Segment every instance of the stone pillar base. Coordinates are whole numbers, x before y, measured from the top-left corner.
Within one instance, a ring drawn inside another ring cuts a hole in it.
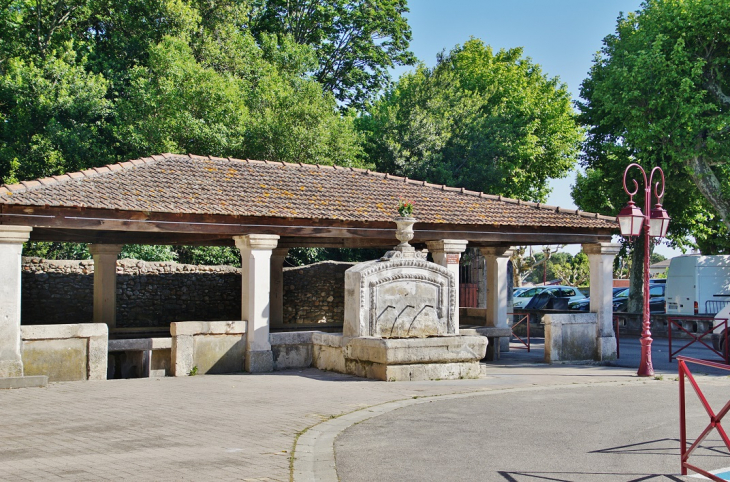
[[[596,357],[597,361],[615,361],[617,358],[617,345],[615,336],[603,336],[597,338],[597,350]]]
[[[15,360],[0,360],[0,378],[17,377],[23,377],[23,365],[21,360],[13,361]]]
[[[245,355],[245,372],[255,373],[272,372],[274,369],[273,352],[270,350],[252,351],[248,350]]]
[[[48,376],[21,376],[19,377],[14,377],[0,378],[0,389],[30,388],[39,387],[46,387],[48,382]]]

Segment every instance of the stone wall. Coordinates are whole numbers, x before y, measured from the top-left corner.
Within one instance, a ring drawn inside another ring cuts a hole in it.
[[[228,266],[201,266],[164,262],[145,262],[134,260],[118,260],[117,265],[117,327],[151,327],[166,326],[175,321],[206,321],[239,320],[241,311],[241,288],[240,269]],[[22,278],[22,321],[23,325],[83,323],[91,322],[93,317],[93,261],[42,260],[37,258],[24,258]],[[284,323],[342,322],[344,307],[344,273],[353,263],[324,262],[304,267],[284,268]]]
[[[199,266],[165,262],[146,262],[134,260],[118,260],[117,265],[117,327],[150,327],[165,326],[174,321],[211,321],[240,319],[241,288],[240,273],[238,269],[230,266]],[[36,258],[24,258],[22,278],[22,323],[26,325],[35,324],[80,323],[91,322],[93,317],[93,261],[43,261]]]
[[[300,267],[284,268],[284,308],[283,312],[284,324],[297,323],[342,323],[344,318],[344,273],[356,263],[325,261],[316,264]]]

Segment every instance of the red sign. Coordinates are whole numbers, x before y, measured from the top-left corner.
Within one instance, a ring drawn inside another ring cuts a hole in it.
[[[447,254],[446,257],[447,264],[459,264],[459,259],[460,255],[458,254]]]

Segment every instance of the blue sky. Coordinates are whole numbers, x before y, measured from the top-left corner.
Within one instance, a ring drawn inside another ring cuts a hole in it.
[[[566,84],[574,99],[578,99],[581,81],[587,77],[595,53],[600,50],[603,38],[615,31],[616,21],[620,12],[627,13],[639,9],[641,0],[410,0],[407,17],[413,33],[411,48],[417,58],[430,67],[435,65],[437,54],[444,50],[448,51],[472,37],[479,38],[494,49],[524,47],[524,54],[542,66],[544,73],[551,77],[558,77]],[[574,181],[574,174],[568,178],[552,181],[553,192],[548,199],[548,204],[575,209],[570,193],[570,186]],[[657,251],[668,257],[680,253],[661,246]],[[410,68],[400,68],[393,71],[394,78]],[[577,247],[567,251],[577,252]]]

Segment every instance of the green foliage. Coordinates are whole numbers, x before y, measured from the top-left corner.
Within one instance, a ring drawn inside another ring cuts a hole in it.
[[[22,256],[61,260],[87,260],[92,258],[91,254],[88,249],[88,245],[84,243],[68,243],[46,242],[29,241],[25,243],[23,247]]]
[[[153,262],[160,261],[175,261],[178,256],[173,247],[165,245],[124,245],[121,252],[120,257],[122,259],[134,259]]]
[[[621,187],[622,170],[632,161],[639,162],[646,168],[661,166],[666,174],[667,192],[664,204],[672,219],[669,227],[671,241],[680,246],[688,246],[687,236],[693,236],[705,254],[728,252],[729,244],[727,230],[730,219],[730,173],[726,159],[730,153],[730,98],[726,93],[728,89],[727,67],[730,56],[730,3],[725,0],[647,0],[640,11],[618,19],[616,33],[605,38],[603,50],[597,55],[589,77],[581,86],[580,120],[589,128],[582,161],[586,174],[579,176],[572,193],[576,203],[583,209],[615,214],[628,199]],[[636,202],[643,206],[643,195]]]
[[[241,263],[240,252],[237,248],[220,246],[178,246],[174,248],[178,258],[178,262],[185,264],[210,265],[226,265],[240,267]]]
[[[255,39],[249,28],[249,3],[234,1],[207,2],[200,0],[81,0],[41,2],[0,0],[0,46],[0,181],[11,182],[53,175],[161,152],[191,152],[223,156],[354,166],[364,166],[360,134],[354,130],[354,113],[341,112],[334,96],[308,75],[318,64],[315,48],[295,42],[291,36],[259,32]]]
[[[300,266],[307,265],[326,260],[349,262],[359,262],[377,259],[381,258],[385,254],[385,250],[368,248],[364,249],[342,248],[290,248],[285,262],[291,266]]]
[[[23,179],[43,177],[82,169],[109,155],[110,147],[104,137],[104,129],[111,117],[112,105],[105,97],[109,84],[102,76],[88,71],[84,68],[85,57],[78,58],[73,42],[69,41],[48,52],[44,58],[28,59],[20,57],[8,58],[2,65],[0,73],[0,182],[11,183]]]
[[[590,272],[588,258],[582,251],[578,253],[574,256],[569,253],[563,252],[551,253],[547,262],[544,262],[545,258],[545,254],[541,252],[537,252],[532,257],[524,255],[524,248],[521,252],[522,261],[520,265],[528,269],[523,269],[524,274],[522,281],[537,284],[541,284],[545,278],[548,281],[559,280],[560,284],[574,286],[588,286],[590,279]],[[547,265],[547,275],[544,279],[545,271]]]
[[[250,23],[253,32],[259,40],[266,34],[287,37],[298,44],[310,46],[316,54],[317,63],[313,77],[344,106],[361,108],[391,81],[388,69],[400,65],[413,65],[416,59],[408,49],[412,33],[404,16],[409,11],[404,0],[254,0]]]
[[[522,58],[522,49],[500,50],[496,54],[479,40],[471,39],[462,46],[457,46],[447,55],[441,55],[435,68],[429,69],[421,66],[414,72],[406,74],[359,120],[358,126],[366,134],[366,151],[379,170],[413,178],[518,198],[544,201],[549,191],[548,178],[565,177],[576,161],[582,133],[576,124],[566,87],[555,78],[550,79],[528,58]]]

